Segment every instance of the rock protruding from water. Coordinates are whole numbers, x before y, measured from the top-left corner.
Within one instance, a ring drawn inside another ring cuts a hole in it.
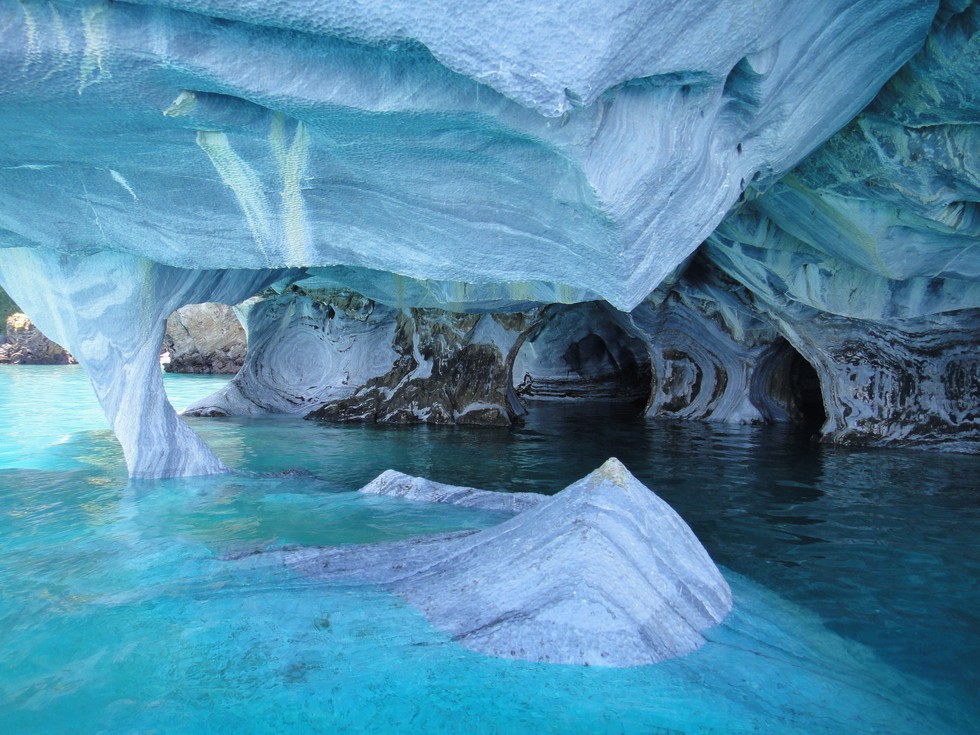
[[[599,469],[515,518],[485,531],[415,539],[391,544],[292,551],[285,558],[296,569],[321,578],[359,577],[385,585],[425,613],[429,620],[465,647],[494,656],[532,661],[621,667],[649,664],[691,653],[705,642],[702,631],[721,622],[732,607],[730,588],[692,531],[671,507],[642,484],[616,459],[610,459]]]
[[[360,489],[360,493],[404,498],[410,500],[451,504],[463,507],[519,513],[534,508],[548,497],[539,493],[521,492],[512,493],[483,490],[440,483],[423,478],[411,476],[394,470],[388,470]]]
[[[5,330],[0,331],[0,364],[56,365],[75,364],[75,358],[58,344],[47,338],[24,313],[13,313],[6,319]]]
[[[241,368],[246,354],[247,342],[245,331],[231,307],[221,303],[203,303],[183,306],[168,317],[164,343],[169,359],[164,365],[166,372],[179,373],[234,374]]]

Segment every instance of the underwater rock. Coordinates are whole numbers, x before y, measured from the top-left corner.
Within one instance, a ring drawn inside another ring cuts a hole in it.
[[[521,492],[498,492],[451,485],[435,482],[424,478],[411,476],[394,470],[388,470],[360,489],[360,493],[397,497],[424,502],[445,503],[463,507],[519,513],[536,506],[548,497],[539,493]]]
[[[232,308],[224,304],[205,303],[188,305],[180,308],[168,317],[164,345],[170,358],[164,365],[165,371],[175,373],[203,373],[210,374],[237,373],[243,363],[246,352],[246,335]]]
[[[0,364],[61,365],[77,363],[74,357],[63,348],[46,337],[24,313],[15,313],[6,318],[5,332],[0,332]]]
[[[388,544],[284,551],[288,565],[318,579],[358,578],[384,585],[423,611],[429,620],[465,647],[494,656],[545,662],[625,667],[653,663],[693,652],[705,642],[702,631],[721,622],[733,606],[730,588],[684,520],[613,458],[599,469],[536,506],[495,527],[482,531],[421,538]]]

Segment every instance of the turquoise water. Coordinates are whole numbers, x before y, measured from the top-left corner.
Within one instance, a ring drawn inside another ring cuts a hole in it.
[[[647,423],[598,406],[533,406],[525,426],[511,430],[323,426],[301,421],[191,420],[225,462],[246,474],[203,479],[129,483],[120,453],[79,367],[3,367],[0,374],[0,732],[301,732],[976,733],[980,651],[980,458],[893,451],[847,451],[811,444],[804,433],[775,429]],[[697,654],[655,666],[616,670],[496,660],[460,649],[403,602],[374,587],[316,583],[258,555],[231,562],[229,554],[287,545],[367,542],[498,523],[499,515],[350,493],[388,467],[446,482],[501,489],[554,492],[613,455],[684,515],[724,571],[735,593],[736,609]],[[221,378],[166,375],[167,390],[178,408],[220,387]],[[308,469],[310,476],[269,476],[288,469]]]

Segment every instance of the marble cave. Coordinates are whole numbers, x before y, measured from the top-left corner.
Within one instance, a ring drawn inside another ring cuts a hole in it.
[[[474,443],[521,429],[542,406],[619,405],[634,427],[796,427],[817,451],[968,460],[980,450],[980,5],[970,0],[574,0],[550,2],[232,0],[0,0],[0,287],[40,330],[85,372],[120,451],[130,515],[175,483],[233,483],[251,475],[214,438],[222,426],[300,426],[337,433],[381,426],[391,442],[422,429]],[[592,474],[577,470],[546,493],[475,490],[447,464],[443,484],[390,470],[356,495],[363,508],[415,508],[407,514],[489,513],[469,531],[438,527],[404,538],[253,544],[208,553],[239,573],[293,575],[309,588],[365,585],[410,610],[461,650],[516,666],[657,668],[665,661],[711,660],[713,647],[768,640],[776,651],[794,651],[794,633],[763,630],[781,605],[714,565],[710,522],[686,523],[663,499],[656,477],[635,478],[631,462],[590,460]],[[192,321],[170,315],[194,304],[224,304],[202,315],[238,347],[224,348],[218,369],[195,351],[189,372],[238,372],[176,412],[160,368],[161,344]],[[153,720],[123,720],[101,721],[108,731],[140,731]],[[783,729],[754,714],[757,731],[816,732],[815,726]],[[684,732],[736,732],[728,726],[676,725]],[[621,448],[595,440],[603,457],[621,456]],[[333,724],[354,721],[335,707]],[[598,719],[582,731],[607,731]]]

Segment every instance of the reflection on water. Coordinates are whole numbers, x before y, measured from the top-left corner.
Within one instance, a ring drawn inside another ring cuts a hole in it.
[[[919,682],[915,688],[938,698],[937,710],[975,717],[980,653],[980,552],[980,458],[894,451],[842,450],[811,443],[808,433],[784,427],[738,427],[650,422],[605,405],[533,404],[524,425],[512,429],[423,427],[327,426],[296,420],[193,419],[189,421],[240,476],[128,483],[119,450],[78,368],[2,368],[0,380],[0,591],[0,712],[18,733],[45,730],[80,717],[89,729],[146,730],[263,729],[311,728],[314,724],[414,722],[428,731],[473,717],[489,731],[703,731],[831,732],[850,716],[844,704],[861,667],[813,681],[801,668],[770,668],[732,652],[769,610],[793,619],[789,633],[817,641],[821,625],[841,638],[827,639],[822,667],[841,660],[844,640],[866,647],[882,665]],[[361,588],[320,589],[270,568],[250,569],[220,561],[225,554],[288,544],[360,543],[497,523],[501,516],[349,494],[388,467],[454,484],[553,493],[601,464],[614,455],[683,515],[719,564],[752,581],[732,584],[744,597],[741,626],[719,632],[719,642],[686,663],[617,673],[497,662],[457,650],[396,599]],[[175,405],[216,390],[220,379],[166,376]],[[300,468],[311,476],[276,477],[266,474]],[[784,602],[766,599],[755,583],[775,591]],[[906,684],[874,679],[889,692]],[[821,693],[828,680],[844,683]]]

